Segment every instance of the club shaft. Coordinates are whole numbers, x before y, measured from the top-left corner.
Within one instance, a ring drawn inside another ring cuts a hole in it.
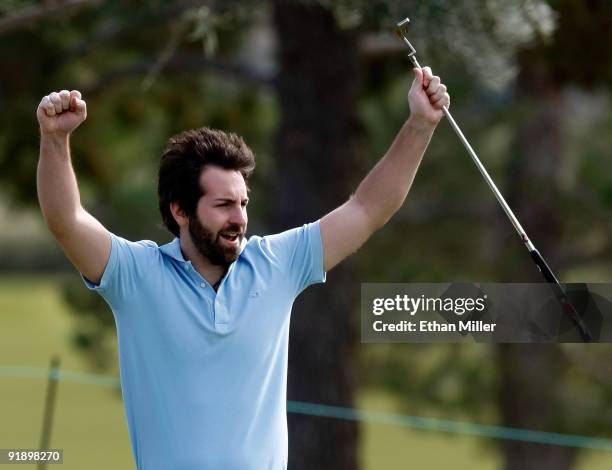
[[[583,340],[587,342],[593,339],[592,335],[583,320],[573,306],[555,275],[539,252],[530,240],[525,231],[504,198],[458,125],[454,119],[446,106],[444,106],[443,111],[445,116],[462,143],[491,190],[525,245],[539,270],[547,282],[550,283],[556,297],[565,311],[577,328]],[[418,68],[421,68],[413,52],[409,57],[413,65]],[[405,42],[412,48],[408,40],[404,37]]]
[[[529,251],[533,251],[535,248],[523,228],[485,168],[455,121],[447,107],[443,107],[443,111],[447,119],[468,152],[474,163],[490,188],[510,221]]]
[[[516,217],[474,151],[450,113],[446,106],[443,110],[446,117],[458,136],[493,193],[522,240],[525,244],[532,258],[546,281],[551,284],[555,295],[566,313],[577,327],[583,340],[587,342],[592,340],[592,335],[582,319],[569,300],[556,277],[542,256],[530,240]]]
[[[520,223],[507,203],[474,150],[463,133],[446,106],[444,106],[443,111],[448,121],[467,151],[476,166],[495,196],[505,213],[529,251],[532,252],[535,248]],[[415,67],[421,68],[415,56],[413,54],[410,59]]]

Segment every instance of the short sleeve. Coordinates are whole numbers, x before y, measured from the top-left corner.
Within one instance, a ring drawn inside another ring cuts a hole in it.
[[[323,268],[323,252],[320,228],[320,220],[312,223],[277,234],[264,237],[263,241],[274,254],[279,261],[284,272],[295,289],[296,295],[312,284],[325,282],[326,274]]]
[[[118,307],[137,290],[144,276],[158,253],[157,244],[149,240],[132,242],[110,233],[111,243],[111,250],[108,261],[99,284],[95,284],[81,274],[83,280],[88,289],[98,292],[113,308]]]

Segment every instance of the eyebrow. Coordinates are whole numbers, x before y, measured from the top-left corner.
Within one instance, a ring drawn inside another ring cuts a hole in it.
[[[213,201],[218,202],[235,202],[236,200],[237,199],[229,198],[218,198]],[[242,202],[249,202],[249,198],[248,197],[242,200],[240,201]]]

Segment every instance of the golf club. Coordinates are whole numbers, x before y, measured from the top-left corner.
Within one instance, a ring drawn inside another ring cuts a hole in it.
[[[517,232],[530,254],[533,260],[547,282],[550,283],[556,297],[561,304],[565,312],[575,324],[585,342],[590,342],[593,338],[588,328],[568,298],[555,275],[539,252],[532,243],[516,217],[507,203],[461,130],[457,124],[446,106],[443,109],[444,114],[471,157],[473,161]],[[416,50],[406,37],[409,23],[409,17],[397,23],[396,33],[405,43],[408,47],[409,51],[408,57],[414,67],[421,68],[416,57]]]

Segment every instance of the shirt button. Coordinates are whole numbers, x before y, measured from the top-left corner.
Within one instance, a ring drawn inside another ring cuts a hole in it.
[[[200,283],[201,288],[202,287],[206,287],[206,285],[203,281],[202,283]]]

